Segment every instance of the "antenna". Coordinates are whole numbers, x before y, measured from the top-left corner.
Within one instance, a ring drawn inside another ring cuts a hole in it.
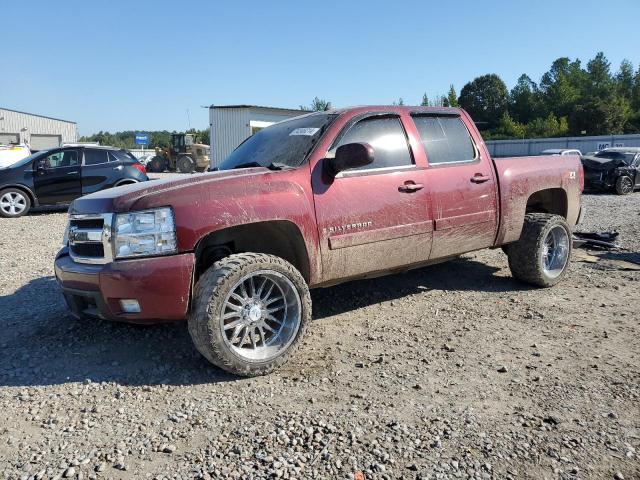
[[[190,118],[190,114],[189,109],[186,109],[187,118],[188,122],[188,128],[190,131],[191,127]]]

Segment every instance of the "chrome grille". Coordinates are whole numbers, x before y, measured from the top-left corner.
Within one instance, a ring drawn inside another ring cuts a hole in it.
[[[69,221],[68,240],[70,255],[75,262],[93,264],[103,264],[111,262],[113,258],[111,242],[112,222],[112,214],[84,215],[72,214]]]

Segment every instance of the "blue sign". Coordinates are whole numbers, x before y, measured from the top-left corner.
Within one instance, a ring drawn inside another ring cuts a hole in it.
[[[150,135],[147,133],[136,133],[135,136],[135,144],[140,145],[148,145],[149,143],[149,139]]]

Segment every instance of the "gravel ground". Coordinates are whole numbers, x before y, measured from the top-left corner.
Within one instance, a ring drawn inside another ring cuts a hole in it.
[[[52,260],[61,240],[66,215],[62,212],[35,213],[17,220],[0,219],[0,474],[6,478],[430,478],[640,479],[640,328],[638,320],[638,273],[631,262],[640,262],[640,197],[640,193],[625,197],[606,195],[586,196],[587,215],[583,230],[618,230],[628,251],[591,257],[577,252],[567,279],[552,289],[536,290],[512,280],[502,250],[475,252],[454,261],[408,273],[313,291],[314,323],[301,349],[284,368],[267,377],[245,379],[233,377],[209,365],[193,348],[184,324],[141,327],[97,321],[77,321],[68,316],[53,277]]]

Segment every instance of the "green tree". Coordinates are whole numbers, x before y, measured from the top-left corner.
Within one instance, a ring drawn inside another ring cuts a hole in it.
[[[422,106],[429,106],[429,101],[428,97],[426,93],[424,93],[422,99],[421,103],[419,104]]]
[[[393,105],[402,106],[404,105],[404,102],[402,97],[400,97],[396,103],[394,100]]]
[[[527,123],[534,119],[540,112],[538,85],[527,75],[523,73],[519,78],[516,84],[510,92],[509,101],[509,112],[517,122]]]
[[[574,112],[575,108],[582,94],[586,80],[586,73],[582,70],[580,60],[571,61],[568,57],[563,57],[555,60],[552,64],[550,70],[543,75],[540,83],[540,87],[543,111],[547,114],[552,112],[556,117],[571,116]]]
[[[522,138],[525,136],[526,129],[526,125],[518,122],[513,119],[508,112],[504,112],[501,118],[497,128],[484,136],[488,139],[499,139]]]
[[[310,106],[306,106],[300,105],[300,110],[315,111],[326,111],[332,108],[331,102],[320,98],[316,96],[312,101]]]
[[[508,92],[505,84],[497,74],[488,74],[479,77],[466,84],[461,91],[460,98],[458,99],[459,105],[467,111],[478,124],[481,129],[491,129],[497,127],[502,116],[507,111],[508,101]]]
[[[566,136],[569,132],[569,125],[566,117],[557,118],[553,113],[551,113],[545,118],[537,118],[527,125],[525,129],[525,136],[528,138],[536,138],[557,137]]]
[[[632,102],[633,96],[634,83],[635,79],[634,70],[632,63],[625,59],[621,63],[618,73],[616,75],[615,80],[618,93]]]
[[[446,102],[445,106],[452,107],[457,107],[459,106],[457,94],[453,84],[451,84],[448,93],[446,97]]]

